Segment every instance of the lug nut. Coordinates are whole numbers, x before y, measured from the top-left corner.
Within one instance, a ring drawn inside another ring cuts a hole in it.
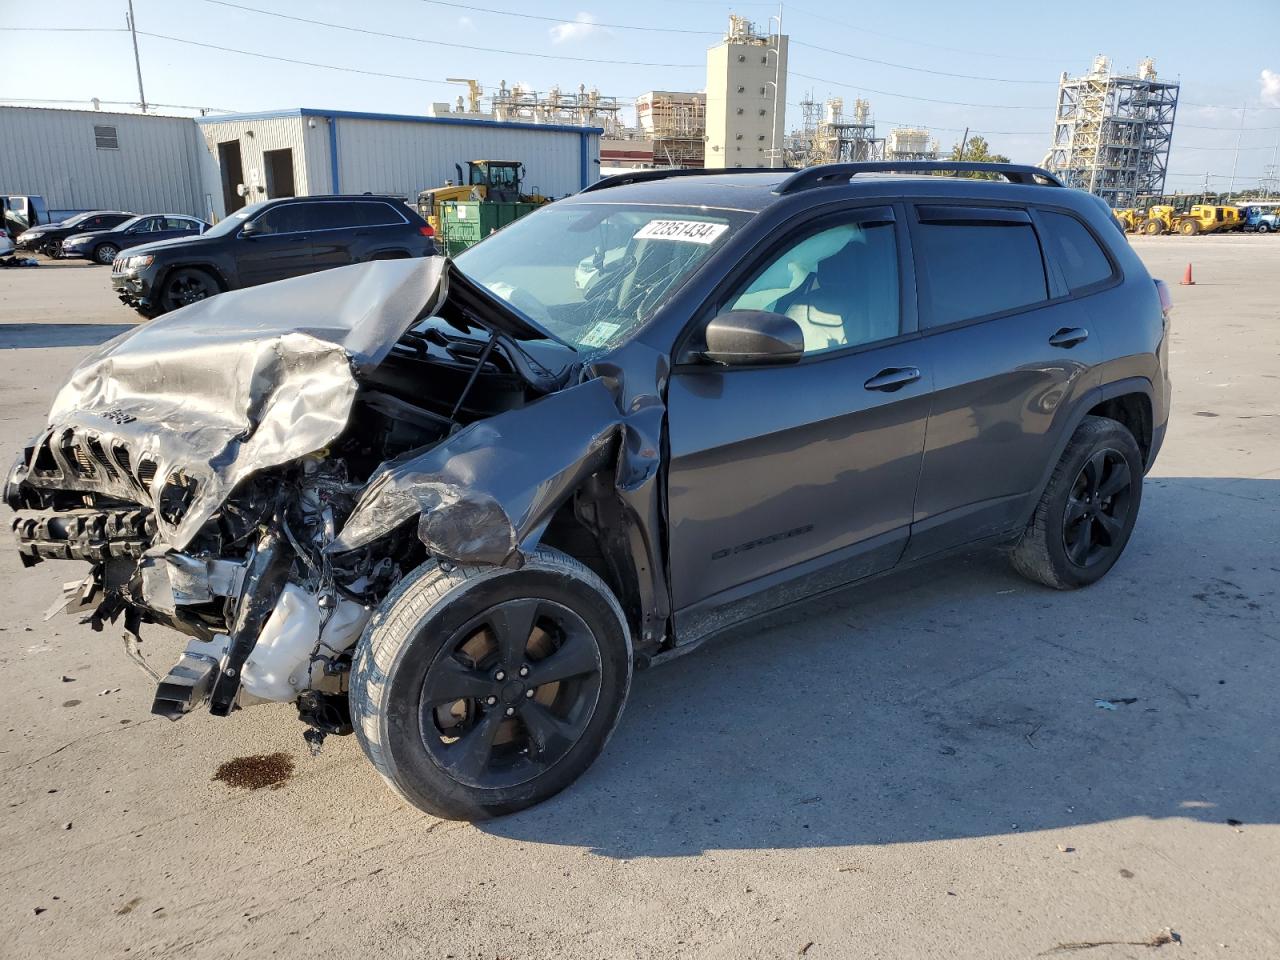
[[[507,707],[505,712],[507,716],[513,716],[515,712],[514,707]]]
[[[490,706],[496,705],[498,699],[494,696],[489,696],[486,701],[486,704]]]
[[[500,670],[495,673],[495,680],[499,682],[505,680],[505,671]]]
[[[526,690],[525,694],[526,698],[533,698],[535,692],[533,688]]]
[[[522,677],[526,677],[529,673],[529,669],[527,665],[521,667],[518,674]]]

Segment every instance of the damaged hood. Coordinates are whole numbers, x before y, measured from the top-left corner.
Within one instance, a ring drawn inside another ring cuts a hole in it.
[[[82,361],[55,399],[46,431],[28,468],[33,483],[51,470],[62,488],[98,491],[155,505],[162,540],[181,550],[242,480],[258,471],[287,463],[324,447],[341,433],[349,417],[361,374],[379,365],[409,326],[439,310],[449,292],[449,262],[440,257],[359,264],[214,297],[143,325],[109,342]]]

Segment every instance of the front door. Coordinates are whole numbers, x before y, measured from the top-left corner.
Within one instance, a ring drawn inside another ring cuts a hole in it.
[[[308,273],[312,270],[312,242],[304,203],[287,203],[269,209],[254,220],[258,229],[250,235],[238,234],[235,254],[240,287],[245,287]]]
[[[1070,295],[1060,271],[1046,274],[1046,258],[1029,213],[1025,209],[924,205],[913,209],[912,233],[925,357],[934,374],[934,392],[908,559],[914,559],[979,539],[1009,534],[1028,518],[1077,400],[1094,385],[1101,341],[1084,302]],[[1111,273],[1110,260],[1098,249],[1104,278]]]
[[[786,314],[802,327],[806,351],[799,363],[768,367],[678,366],[670,381],[667,400],[670,453],[668,500],[672,589],[680,643],[782,603],[886,569],[897,561],[907,540],[924,441],[931,377],[920,343],[910,337],[915,320],[911,286],[900,272],[900,228],[891,207],[845,211],[782,239],[743,285],[722,299],[717,310],[754,309]]]

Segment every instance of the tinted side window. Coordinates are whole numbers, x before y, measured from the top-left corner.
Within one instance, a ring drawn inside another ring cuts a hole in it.
[[[1088,229],[1077,219],[1069,215],[1047,211],[1039,211],[1039,217],[1045,231],[1046,246],[1052,258],[1059,264],[1068,288],[1074,291],[1108,279],[1112,276],[1112,266],[1106,255]]]
[[[404,224],[406,219],[386,203],[365,201],[347,204],[352,210],[356,225],[363,226],[375,226],[398,225]]]
[[[1041,253],[1035,232],[1030,223],[1008,222],[953,222],[920,223],[918,231],[916,257],[921,266],[923,321],[929,326],[939,326],[1032,305],[1048,299],[1048,291]]]
[[[801,238],[773,256],[743,291],[733,297],[725,309],[754,309],[781,313],[798,322],[804,335],[806,355],[865,344],[898,336],[900,326],[898,261],[893,222],[852,222],[833,226]]]
[[[290,203],[269,210],[256,219],[260,233],[267,234],[292,233],[302,232],[315,227],[304,208],[319,205],[313,204]]]

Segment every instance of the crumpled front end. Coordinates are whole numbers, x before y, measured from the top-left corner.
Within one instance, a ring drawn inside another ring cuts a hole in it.
[[[632,397],[617,369],[582,371],[572,350],[501,314],[491,321],[484,295],[439,259],[366,264],[220,296],[171,314],[111,342],[83,361],[56,398],[47,426],[14,465],[4,489],[23,563],[66,558],[90,563],[88,576],[67,585],[55,608],[78,614],[97,629],[120,621],[131,644],[140,643],[142,623],[161,623],[191,637],[185,655],[159,683],[153,712],[175,718],[205,703],[219,716],[255,699],[293,702],[318,734],[350,731],[344,690],[355,645],[371,615],[398,580],[429,558],[448,563],[521,564],[524,553],[562,522],[575,522],[601,540],[616,583],[644,583],[618,592],[648,641],[659,635],[667,613],[661,557],[654,542],[662,408],[655,391]]]

